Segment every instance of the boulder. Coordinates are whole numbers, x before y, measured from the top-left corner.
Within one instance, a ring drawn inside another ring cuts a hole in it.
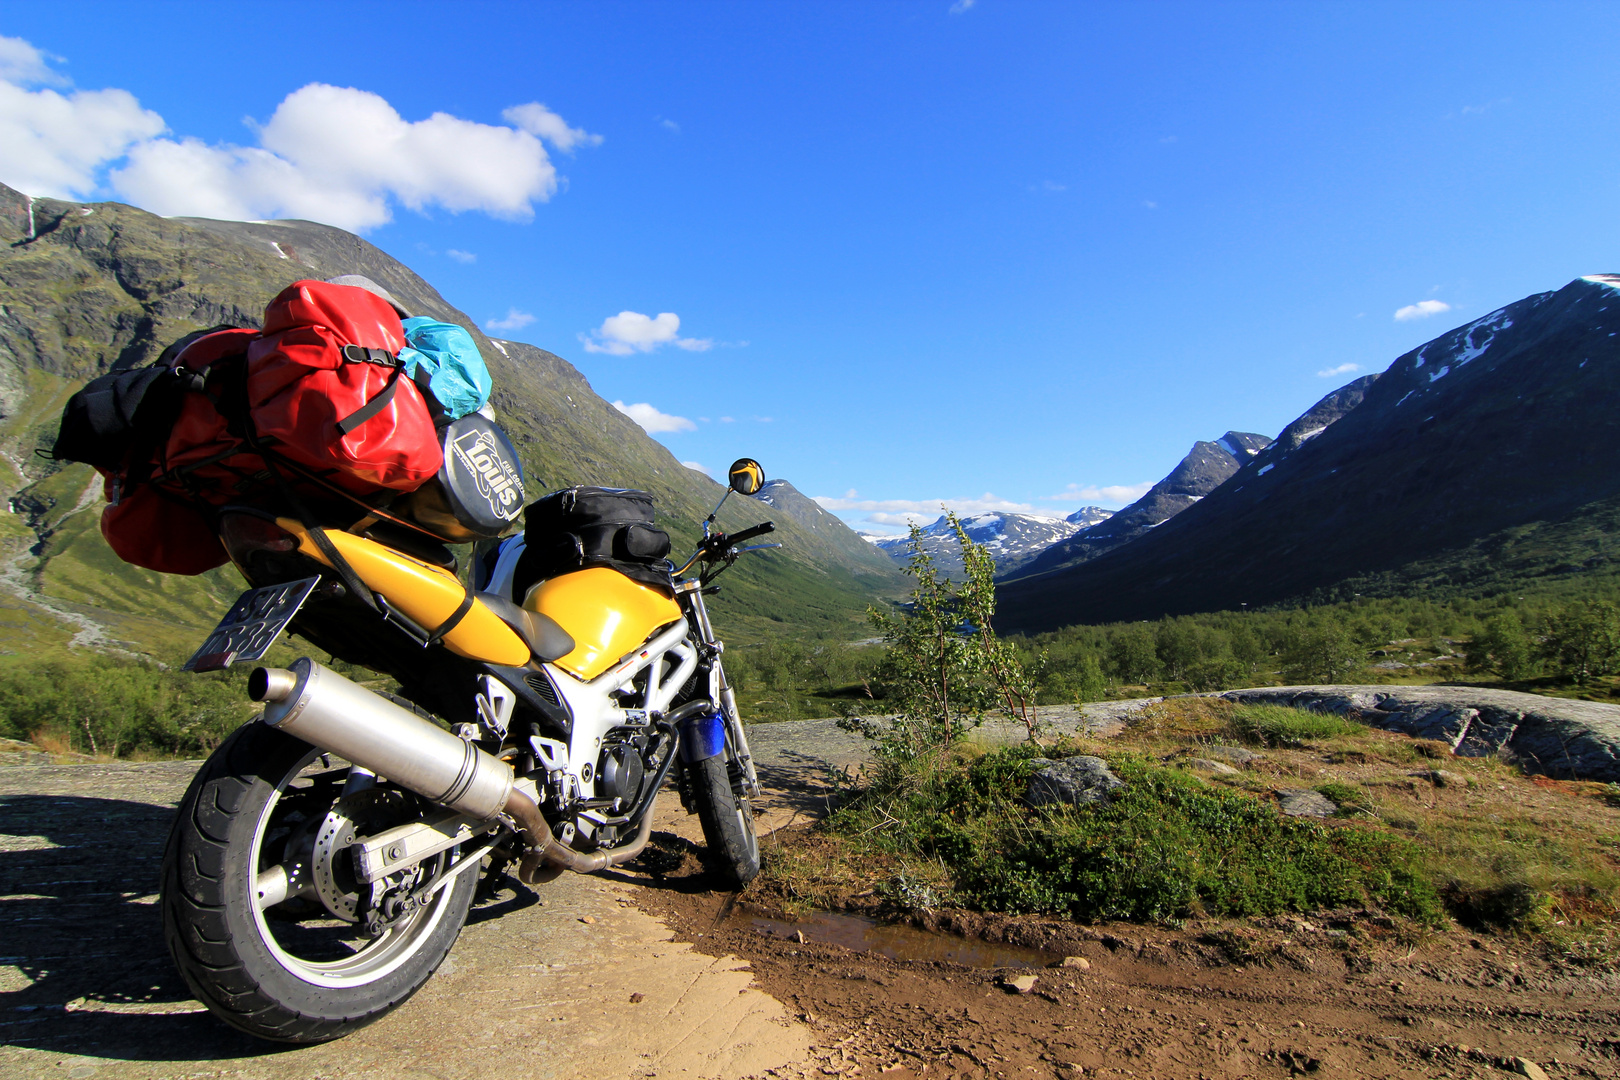
[[[1032,807],[1061,803],[1071,805],[1106,804],[1114,791],[1124,787],[1124,782],[1113,774],[1104,760],[1093,756],[1079,755],[1057,761],[1041,758],[1032,761],[1035,769],[1030,778],[1025,800]]]
[[[1327,817],[1337,812],[1338,806],[1318,792],[1310,789],[1284,789],[1276,792],[1282,813],[1289,816],[1304,817]]]
[[[1239,775],[1239,770],[1230,765],[1223,762],[1202,758],[1186,758],[1185,765],[1189,768],[1212,773],[1216,775]]]

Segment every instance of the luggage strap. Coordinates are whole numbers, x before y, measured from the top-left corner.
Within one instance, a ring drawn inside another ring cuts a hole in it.
[[[424,649],[437,643],[460,623],[470,611],[475,601],[474,591],[469,587],[464,586],[466,591],[462,600],[454,612],[429,635],[427,641],[423,643]]]
[[[395,365],[386,384],[378,394],[354,412],[336,423],[338,430],[346,436],[382,411],[391,401],[397,389],[399,379],[403,369],[401,366]],[[344,351],[359,348],[355,346],[346,346]],[[370,350],[377,353],[381,350]]]

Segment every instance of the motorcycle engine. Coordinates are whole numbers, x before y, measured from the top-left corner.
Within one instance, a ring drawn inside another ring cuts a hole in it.
[[[597,767],[596,790],[598,797],[617,800],[617,809],[622,812],[639,796],[645,777],[644,755],[649,741],[646,729],[622,727],[610,730],[604,737],[602,756]]]

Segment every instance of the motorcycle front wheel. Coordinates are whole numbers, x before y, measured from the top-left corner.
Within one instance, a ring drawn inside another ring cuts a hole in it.
[[[180,805],[165,853],[160,894],[166,941],[174,961],[196,997],[224,1022],[259,1038],[290,1043],[317,1043],[340,1037],[398,1007],[429,979],[448,953],[467,918],[476,885],[476,867],[456,876],[424,899],[393,906],[390,920],[366,926],[368,886],[356,884],[342,844],[419,815],[414,797],[383,785],[355,795],[342,795],[348,771],[311,746],[257,721],[240,727],[203,765]],[[260,903],[268,881],[299,859],[319,886],[277,903]],[[421,864],[394,895],[425,892],[452,857],[449,852]],[[323,898],[348,916],[337,918]]]
[[[707,846],[709,868],[730,888],[739,888],[751,881],[760,871],[761,861],[751,804],[743,789],[738,767],[728,762],[728,754],[720,753],[709,758],[685,765],[691,797],[700,820]]]

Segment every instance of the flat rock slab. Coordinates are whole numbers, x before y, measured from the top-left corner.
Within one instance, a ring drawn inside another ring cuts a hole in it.
[[[1246,748],[1217,744],[1201,747],[1201,753],[1207,757],[1220,759],[1237,766],[1246,766],[1253,762],[1263,759],[1264,755]]]
[[[748,965],[731,957],[709,958],[676,941],[662,924],[623,900],[636,887],[627,877],[566,875],[534,892],[509,890],[478,906],[449,958],[420,992],[394,1013],[342,1040],[309,1048],[278,1047],[235,1033],[194,1002],[165,953],[156,898],[158,863],[173,810],[198,763],[0,767],[0,1004],[0,1073],[7,1077],[117,1078],[228,1077],[273,1080],[421,1077],[454,1080],[623,1077],[745,1077],[804,1061],[811,1037],[774,998],[752,988]],[[685,817],[668,793],[659,807],[661,828]]]
[[[1182,760],[1182,764],[1189,768],[1212,773],[1216,775],[1225,775],[1229,776],[1238,775],[1240,771],[1227,763],[1203,758],[1188,758]]]
[[[1338,811],[1337,805],[1318,792],[1310,789],[1284,789],[1276,792],[1283,815],[1298,817],[1329,817]]]
[[[1562,778],[1620,782],[1620,705],[1564,699],[1504,690],[1437,686],[1409,687],[1330,685],[1256,688],[1227,691],[1214,696],[1247,704],[1272,703],[1347,716],[1376,727],[1443,742],[1460,756],[1487,756],[1498,754],[1531,772]]]

